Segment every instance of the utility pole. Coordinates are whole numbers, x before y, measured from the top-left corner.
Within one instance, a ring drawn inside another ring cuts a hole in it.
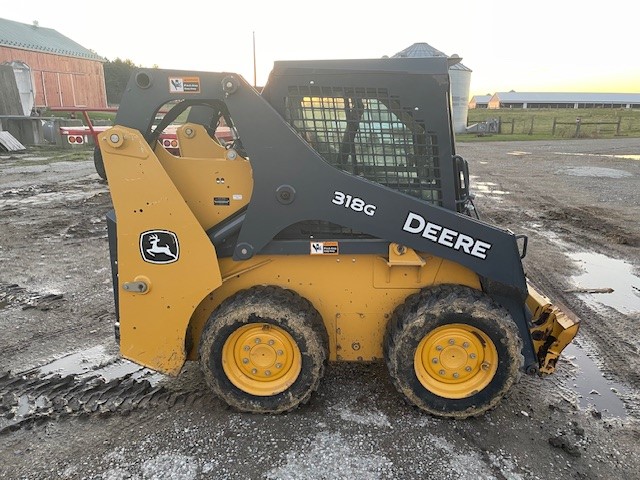
[[[253,60],[254,80],[254,88],[257,88],[257,76],[256,57],[256,50],[255,35],[255,31],[253,31]]]

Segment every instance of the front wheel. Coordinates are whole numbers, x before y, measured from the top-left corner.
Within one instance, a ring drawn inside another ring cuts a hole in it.
[[[237,410],[258,413],[280,413],[289,411],[308,401],[312,393],[316,390],[323,375],[328,355],[328,335],[317,310],[307,301],[292,291],[272,286],[267,287],[259,286],[240,292],[226,300],[213,312],[202,334],[200,342],[200,362],[206,381],[215,394]]]
[[[464,286],[444,285],[426,289],[410,298],[396,310],[387,328],[384,347],[386,363],[395,387],[409,402],[434,415],[452,418],[465,418],[479,415],[496,406],[518,379],[524,361],[521,351],[522,342],[517,327],[507,311],[481,292]]]

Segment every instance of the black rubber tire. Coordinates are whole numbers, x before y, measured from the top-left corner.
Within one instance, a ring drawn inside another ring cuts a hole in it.
[[[328,354],[328,335],[320,315],[311,303],[293,291],[274,286],[257,286],[237,293],[224,301],[211,315],[200,338],[199,353],[201,367],[207,383],[214,393],[235,409],[246,412],[277,414],[290,411],[309,401],[312,394],[318,387],[325,370]],[[302,365],[300,373],[292,385],[282,392],[271,396],[257,396],[246,392],[235,386],[225,374],[222,364],[222,352],[224,344],[231,334],[239,328],[250,323],[269,323],[277,326],[284,330],[294,339],[302,355]]]
[[[431,414],[442,417],[461,419],[480,415],[495,407],[519,379],[524,362],[522,351],[522,341],[517,328],[509,313],[484,293],[468,287],[456,285],[441,285],[425,289],[409,298],[396,309],[387,327],[384,344],[384,356],[393,384],[408,402]],[[449,324],[468,324],[484,332],[495,345],[498,355],[498,366],[495,374],[488,385],[476,393],[464,398],[446,398],[429,391],[419,380],[415,370],[414,361],[415,353],[422,339],[436,328]]]
[[[100,149],[96,146],[94,149],[93,159],[94,157],[94,166],[97,173],[102,180],[107,180],[106,172],[103,160]]]

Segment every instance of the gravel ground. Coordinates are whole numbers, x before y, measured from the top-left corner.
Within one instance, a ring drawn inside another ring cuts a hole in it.
[[[167,378],[120,360],[113,336],[114,317],[104,214],[111,206],[107,187],[94,172],[90,151],[31,150],[25,154],[0,154],[0,379],[0,479],[140,479],[261,478],[272,479],[395,478],[578,479],[640,478],[640,459],[637,454],[640,437],[640,278],[640,139],[461,143],[457,151],[469,160],[478,211],[485,220],[530,236],[525,268],[531,280],[553,299],[582,319],[578,339],[560,360],[557,374],[544,378],[525,377],[498,407],[480,418],[461,421],[435,419],[404,404],[381,364],[332,364],[310,404],[283,416],[261,416],[234,412],[209,394],[197,366],[189,364],[179,378]],[[616,295],[579,293],[584,288],[613,288]]]

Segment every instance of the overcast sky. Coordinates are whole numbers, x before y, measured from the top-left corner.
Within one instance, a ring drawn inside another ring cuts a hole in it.
[[[60,2],[37,0],[17,2],[4,0],[0,17],[25,23],[39,22],[40,26],[54,29],[109,60],[119,57],[147,67],[237,72],[253,83],[252,31],[256,35],[258,84],[263,85],[275,60],[350,58],[375,58],[392,55],[417,42],[425,42],[449,55],[458,54],[472,71],[471,95],[507,91],[586,91],[640,93],[640,66],[637,49],[639,44],[635,1],[612,0],[596,3],[568,0],[519,2],[515,0],[365,1],[346,0],[290,1],[218,0],[148,1]]]

